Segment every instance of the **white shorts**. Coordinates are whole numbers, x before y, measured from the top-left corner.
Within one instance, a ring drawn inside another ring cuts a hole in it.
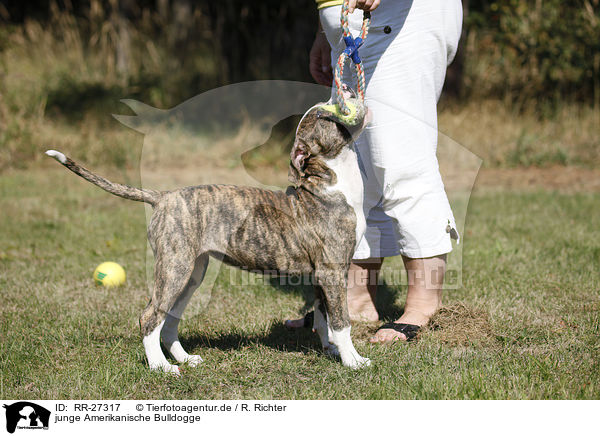
[[[437,104],[444,82],[447,66],[455,56],[462,25],[462,6],[460,0],[384,0],[372,14],[372,21],[366,41],[359,51],[364,66],[366,82],[366,103],[372,112],[372,122],[356,142],[361,162],[365,189],[364,208],[367,219],[367,230],[354,255],[354,259],[394,256],[400,254],[412,258],[432,257],[452,251],[451,236],[458,238],[454,219],[440,174],[436,155],[437,141]],[[336,63],[339,55],[345,47],[340,22],[340,6],[333,6],[320,10],[321,23],[332,49],[332,66]],[[356,10],[350,17],[350,29],[355,38],[360,32],[363,10]],[[346,64],[343,81],[356,88],[356,75],[354,67]]]

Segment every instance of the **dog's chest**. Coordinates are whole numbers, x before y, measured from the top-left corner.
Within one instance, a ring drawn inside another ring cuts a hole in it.
[[[366,229],[366,222],[363,209],[363,183],[358,163],[356,151],[351,147],[345,147],[334,159],[326,160],[327,166],[335,172],[337,179],[336,184],[328,188],[328,192],[339,192],[343,194],[347,202],[354,211],[357,219],[356,228],[356,245],[360,241]]]

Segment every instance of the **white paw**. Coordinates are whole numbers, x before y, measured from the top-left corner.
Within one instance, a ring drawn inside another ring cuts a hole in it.
[[[352,369],[360,369],[365,368],[371,365],[371,360],[367,358],[364,358],[360,356],[356,356],[351,359],[350,358],[348,362],[343,361],[343,365]]]
[[[177,365],[165,364],[157,364],[155,365],[150,365],[150,369],[152,370],[161,371],[165,373],[174,375],[178,377],[182,375],[181,374],[178,366]]]
[[[189,355],[189,357],[184,361],[191,367],[195,367],[202,363],[203,361],[203,359],[198,355]]]
[[[340,354],[338,349],[335,345],[330,343],[328,346],[324,346],[323,349],[324,352],[327,356],[336,358],[340,357]]]

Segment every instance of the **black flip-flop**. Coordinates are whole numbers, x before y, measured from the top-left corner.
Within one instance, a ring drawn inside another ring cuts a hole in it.
[[[396,331],[405,335],[407,343],[408,342],[415,340],[421,328],[421,326],[410,324],[398,323],[391,322],[384,324],[377,329],[377,331],[385,329],[391,329]]]
[[[312,329],[314,325],[314,311],[309,311],[304,317],[304,322],[303,327],[306,328]]]

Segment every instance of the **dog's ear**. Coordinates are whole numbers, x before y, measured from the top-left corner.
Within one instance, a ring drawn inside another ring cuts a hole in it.
[[[292,149],[290,156],[291,162],[288,175],[288,180],[295,185],[299,184],[301,179],[304,174],[303,169],[306,161],[310,155],[310,149],[306,144],[296,141]]]
[[[344,114],[338,104],[328,104],[320,106],[317,111],[317,116],[320,118],[326,118],[340,124],[348,129],[351,129],[362,125],[363,123],[366,111],[363,102],[356,98],[350,98],[345,102],[350,110],[349,114]]]

